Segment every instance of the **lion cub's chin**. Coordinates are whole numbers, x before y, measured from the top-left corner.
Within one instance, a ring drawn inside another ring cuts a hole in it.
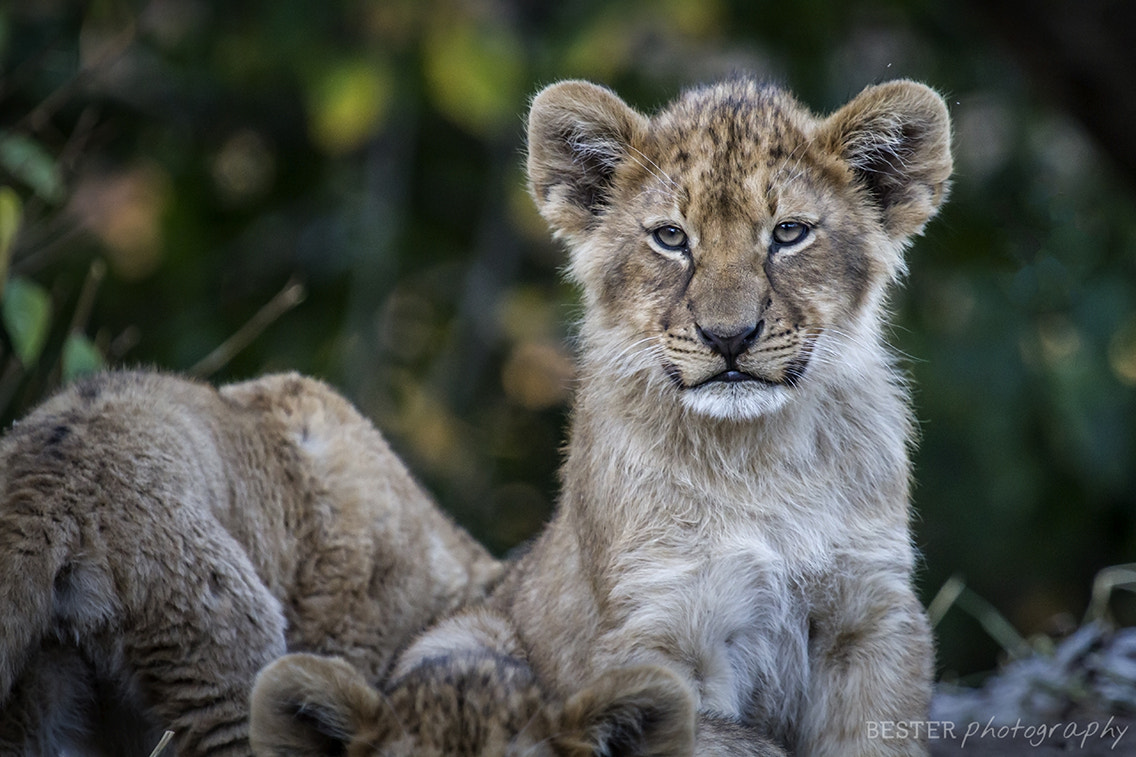
[[[780,409],[789,401],[791,389],[783,386],[748,381],[735,383],[713,382],[682,390],[681,401],[685,409],[696,414],[721,420],[746,421],[770,414]]]

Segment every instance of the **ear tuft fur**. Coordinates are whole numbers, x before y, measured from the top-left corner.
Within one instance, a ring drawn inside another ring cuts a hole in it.
[[[531,104],[528,122],[528,173],[531,192],[541,213],[558,234],[571,238],[582,234],[593,226],[597,215],[604,209],[614,172],[646,128],[646,119],[628,106],[610,90],[588,82],[569,80],[550,85],[535,96]]]
[[[943,99],[931,89],[916,82],[902,80],[869,87],[829,118],[824,126],[829,147],[847,162],[879,205],[887,234],[894,240],[901,241],[920,232],[945,199],[952,167],[949,114]]]
[[[362,724],[374,722],[381,714],[379,694],[369,686],[360,672],[341,659],[305,654],[289,654],[277,660],[261,671],[257,678],[251,695],[250,718],[250,743],[257,757],[300,757],[304,755],[342,755]]]

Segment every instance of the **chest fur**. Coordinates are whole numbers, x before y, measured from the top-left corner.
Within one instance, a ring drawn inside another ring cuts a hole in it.
[[[808,676],[808,635],[810,606],[807,585],[820,566],[797,555],[782,554],[756,528],[742,528],[740,533],[725,535],[687,534],[622,552],[611,568],[618,577],[606,597],[610,632],[601,635],[598,648],[623,658],[631,640],[637,657],[674,666],[696,687],[702,709],[759,722],[785,724],[792,722],[802,704]]]
[[[905,569],[910,561],[906,521],[907,471],[903,434],[904,409],[900,397],[881,393],[894,423],[857,423],[846,408],[865,407],[868,403],[800,402],[769,421],[693,435],[679,422],[640,428],[636,420],[649,414],[591,413],[586,403],[577,416],[565,476],[564,518],[559,525],[573,531],[582,571],[597,603],[592,670],[630,662],[660,662],[671,666],[696,687],[700,708],[772,726],[775,731],[791,732],[805,704],[810,684],[810,626],[831,626],[843,600],[830,593],[831,577],[856,572],[862,561]]]

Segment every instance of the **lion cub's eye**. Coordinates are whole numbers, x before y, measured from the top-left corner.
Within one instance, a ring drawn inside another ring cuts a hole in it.
[[[809,232],[809,228],[806,224],[799,222],[792,221],[788,222],[782,222],[775,227],[772,235],[775,245],[780,246],[786,246],[795,244],[804,240],[807,236]]]
[[[672,225],[664,225],[654,230],[652,234],[654,241],[661,247],[667,250],[678,251],[683,251],[687,249],[688,243],[688,238],[686,233],[679,227]]]

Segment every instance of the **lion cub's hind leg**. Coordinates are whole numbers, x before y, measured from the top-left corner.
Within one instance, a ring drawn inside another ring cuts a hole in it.
[[[42,757],[60,755],[147,755],[159,741],[161,730],[137,708],[130,706],[128,693],[120,690],[109,691],[106,682],[100,682],[94,668],[76,648],[49,641],[36,652],[0,710],[0,754],[10,757]]]
[[[284,619],[280,606],[259,579],[243,550],[211,513],[211,503],[226,493],[219,455],[193,407],[208,390],[165,377],[135,374],[104,377],[97,386],[80,387],[54,398],[12,429],[0,445],[0,680],[0,718],[8,716],[8,700],[17,681],[51,682],[51,669],[34,670],[36,664],[59,661],[41,653],[48,646],[59,644],[76,655],[65,662],[73,672],[76,658],[87,662],[99,684],[128,693],[124,701],[138,701],[139,715],[175,732],[179,756],[247,754],[247,693],[259,668],[284,652]],[[73,691],[71,712],[82,712],[81,698],[104,698],[89,686]],[[153,400],[166,392],[179,399],[160,405]],[[96,732],[105,725],[92,718]]]

